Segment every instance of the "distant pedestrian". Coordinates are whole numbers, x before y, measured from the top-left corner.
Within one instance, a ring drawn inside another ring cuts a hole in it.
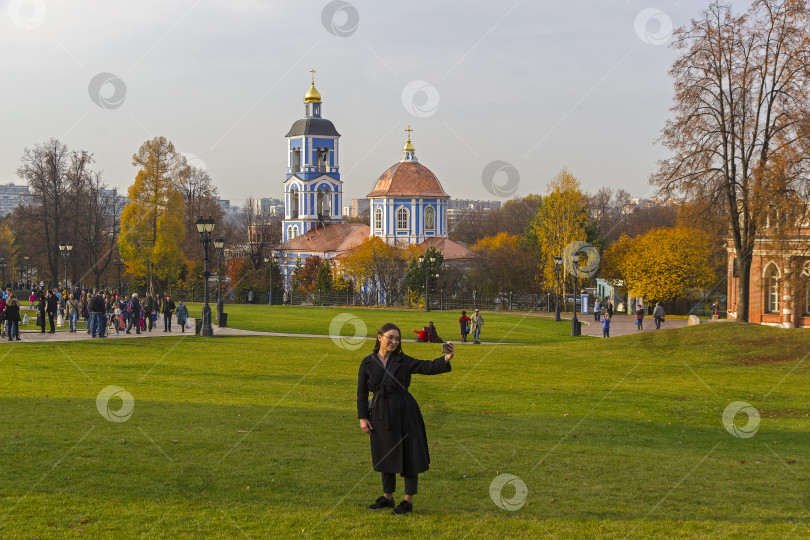
[[[606,314],[608,318],[612,319],[613,311],[613,307],[612,303],[608,298],[606,305]]]
[[[152,315],[156,310],[156,303],[150,292],[146,291],[144,301],[142,306],[144,311],[144,316],[146,320],[146,330],[151,332],[154,326]]]
[[[601,320],[602,324],[603,332],[603,338],[609,338],[610,329],[610,325],[611,319],[605,314]]]
[[[484,324],[484,319],[480,313],[479,309],[475,309],[473,316],[471,318],[471,330],[473,334],[474,344],[479,344],[481,343],[479,339],[480,338],[481,328]]]
[[[66,311],[69,323],[69,333],[75,333],[77,328],[78,315],[81,309],[81,307],[78,301],[75,297],[74,294],[70,294],[69,298],[66,304]]]
[[[661,303],[656,303],[653,313],[654,320],[656,327],[656,329],[660,329],[661,325],[665,318],[664,308],[659,304]]]
[[[37,324],[41,329],[41,333],[45,333],[46,317],[47,306],[46,299],[44,294],[41,290],[38,295],[37,310]]]
[[[189,315],[188,309],[183,300],[179,300],[176,310],[177,322],[180,326],[182,330],[180,331],[185,332],[186,322],[188,321]]]
[[[5,316],[9,341],[16,340],[21,341],[19,329],[20,317],[19,313],[21,305],[13,292],[6,304]]]
[[[594,307],[594,320],[596,321],[600,321],[601,304],[598,298],[595,302]]]
[[[127,326],[125,331],[126,335],[131,333],[131,328],[135,325],[136,334],[141,334],[139,320],[141,309],[140,301],[139,301],[137,293],[133,293],[132,296],[127,305],[128,319]]]
[[[637,306],[636,315],[636,320],[637,330],[643,330],[644,309],[643,306],[639,305]]]
[[[169,296],[166,296],[162,306],[162,312],[164,319],[164,332],[171,332],[171,321],[172,315],[175,310],[176,306]]]
[[[470,318],[466,315],[466,311],[462,311],[459,320],[461,339],[462,342],[467,342],[467,337],[470,332]]]
[[[55,317],[57,313],[58,305],[58,301],[56,296],[52,290],[49,290],[46,299],[46,310],[49,323],[50,327],[50,333],[55,333]]]

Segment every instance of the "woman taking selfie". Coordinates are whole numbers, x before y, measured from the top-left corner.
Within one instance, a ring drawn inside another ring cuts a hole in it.
[[[392,323],[387,323],[379,329],[375,346],[372,354],[363,359],[359,370],[357,394],[357,407],[361,430],[370,435],[373,468],[382,474],[383,495],[368,507],[372,509],[393,508],[394,515],[411,513],[413,497],[417,492],[418,474],[428,470],[430,461],[424,422],[417,402],[408,391],[412,374],[434,375],[451,371],[450,361],[454,354],[454,346],[449,343],[445,344],[446,354],[432,361],[418,360],[404,354],[401,347],[401,334],[399,328]],[[396,473],[403,477],[405,485],[405,498],[397,507],[393,497],[396,487]],[[369,392],[373,392],[373,398],[369,401]]]

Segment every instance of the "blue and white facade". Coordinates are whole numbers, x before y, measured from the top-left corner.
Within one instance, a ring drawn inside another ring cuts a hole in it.
[[[314,84],[305,97],[305,118],[295,122],[286,136],[288,156],[287,173],[284,185],[284,200],[285,214],[283,224],[282,241],[286,242],[316,227],[341,222],[342,212],[342,184],[339,171],[339,135],[332,122],[321,117],[322,102]]]
[[[372,200],[370,213],[372,236],[378,236],[386,242],[393,245],[404,245],[419,244],[432,237],[447,237],[447,200],[438,198],[416,198],[382,197]]]
[[[449,197],[444,191],[435,175],[428,169],[419,163],[409,137],[403,151],[403,159],[383,174],[372,192],[368,196],[370,200],[370,223],[371,235],[380,237],[388,244],[405,247],[415,244],[420,244],[431,238],[448,238],[447,213]]]

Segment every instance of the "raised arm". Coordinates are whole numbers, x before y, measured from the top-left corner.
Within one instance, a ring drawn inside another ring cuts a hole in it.
[[[406,357],[408,368],[411,373],[426,375],[433,375],[450,372],[452,369],[448,359],[452,358],[452,354],[448,354],[431,361],[418,360],[411,357]]]

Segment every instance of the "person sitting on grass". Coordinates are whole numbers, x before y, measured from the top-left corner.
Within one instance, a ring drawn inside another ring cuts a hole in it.
[[[419,342],[425,342],[425,343],[429,341],[429,332],[428,327],[424,327],[421,331],[413,329],[413,332],[418,334],[417,335],[416,341]]]
[[[430,321],[428,327],[428,334],[429,342],[434,343],[444,343],[444,341],[438,336],[437,331],[432,321]]]

